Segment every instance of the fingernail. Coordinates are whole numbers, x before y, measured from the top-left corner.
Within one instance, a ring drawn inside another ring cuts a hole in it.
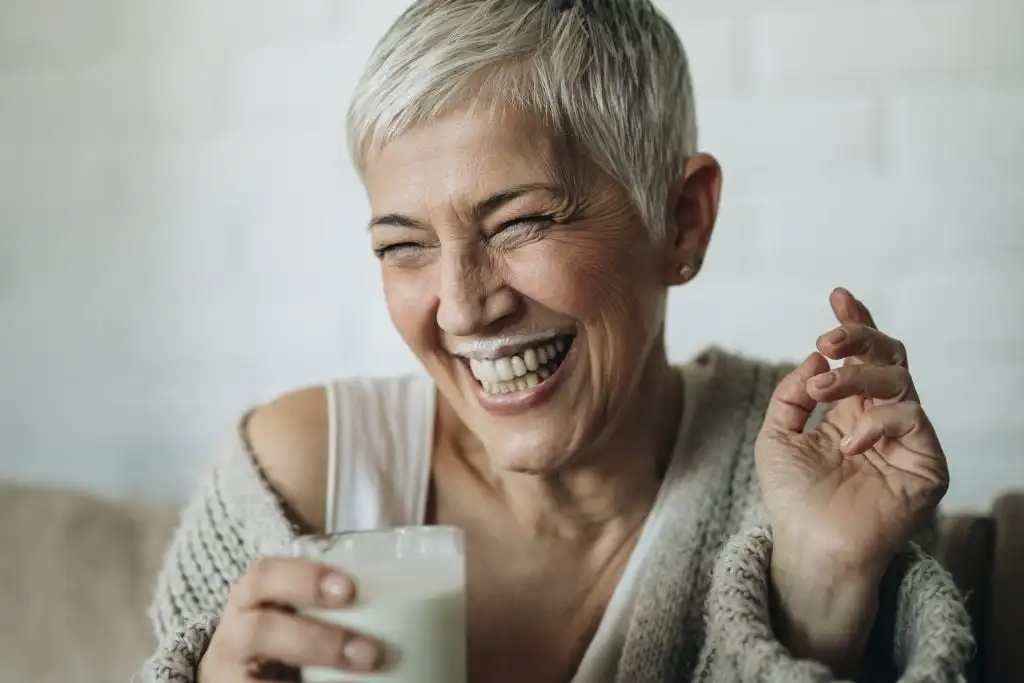
[[[847,434],[849,435],[844,436],[840,443],[840,448],[843,449],[849,447],[853,440],[851,434]]]
[[[836,380],[836,375],[832,372],[817,375],[812,381],[813,385],[818,388],[825,388],[833,384]]]
[[[346,602],[351,599],[353,592],[353,588],[350,581],[345,577],[339,574],[328,574],[321,580],[320,589],[323,596],[328,599],[335,602]]]
[[[838,328],[831,331],[824,335],[823,339],[826,343],[835,344],[841,343],[843,341],[847,338],[847,334],[845,328]]]
[[[362,669],[369,669],[375,665],[377,657],[377,648],[371,642],[356,639],[348,642],[344,647],[344,655],[349,663]]]

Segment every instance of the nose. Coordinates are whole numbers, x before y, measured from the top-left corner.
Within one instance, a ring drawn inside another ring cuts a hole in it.
[[[483,258],[472,249],[462,246],[442,255],[438,296],[437,323],[442,330],[453,336],[468,336],[486,330],[502,319],[514,313],[518,307],[518,296],[497,277],[495,269],[483,262]]]

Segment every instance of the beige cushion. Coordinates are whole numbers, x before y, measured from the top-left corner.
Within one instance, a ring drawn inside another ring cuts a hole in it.
[[[986,624],[991,600],[990,582],[995,532],[995,526],[991,517],[975,516],[962,514],[943,518],[939,558],[951,573],[965,600],[965,606],[970,616],[979,653],[987,652]],[[984,683],[987,679],[985,668],[986,662],[984,656],[976,656],[969,662],[966,676],[968,683]]]
[[[128,681],[155,644],[145,612],[162,555],[178,518],[174,507],[113,502],[83,493],[0,483],[0,669],[3,680],[31,683],[106,683]]]
[[[965,603],[973,623],[977,645],[976,655],[970,664],[967,673],[968,683],[1005,683],[1024,680],[1024,589],[1024,533],[1024,492],[1008,492],[995,501],[991,516],[958,515],[944,519],[939,556],[952,574],[959,588],[965,595]]]
[[[991,586],[991,605],[986,626],[989,652],[987,673],[990,681],[1024,681],[1024,491],[1002,495],[993,506],[993,517],[996,529],[993,553],[993,566]]]

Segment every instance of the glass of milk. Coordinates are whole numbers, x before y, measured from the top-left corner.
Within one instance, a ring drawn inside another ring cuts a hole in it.
[[[352,605],[339,609],[303,609],[302,614],[351,629],[375,639],[383,647],[383,667],[374,673],[353,673],[315,667],[303,667],[302,678],[305,683],[466,683],[466,583],[464,540],[460,529],[446,526],[421,526],[298,537],[293,544],[293,554],[337,567],[355,580],[357,597]]]

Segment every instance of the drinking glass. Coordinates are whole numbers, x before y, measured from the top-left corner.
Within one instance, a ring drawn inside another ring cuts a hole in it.
[[[302,536],[293,541],[293,555],[334,566],[354,579],[357,596],[351,605],[337,609],[303,608],[301,614],[350,629],[375,639],[383,649],[382,668],[373,673],[351,673],[316,667],[303,667],[302,676],[306,683],[346,682],[357,683],[466,683],[466,580],[464,539],[460,528],[446,526],[419,526],[378,530]]]

